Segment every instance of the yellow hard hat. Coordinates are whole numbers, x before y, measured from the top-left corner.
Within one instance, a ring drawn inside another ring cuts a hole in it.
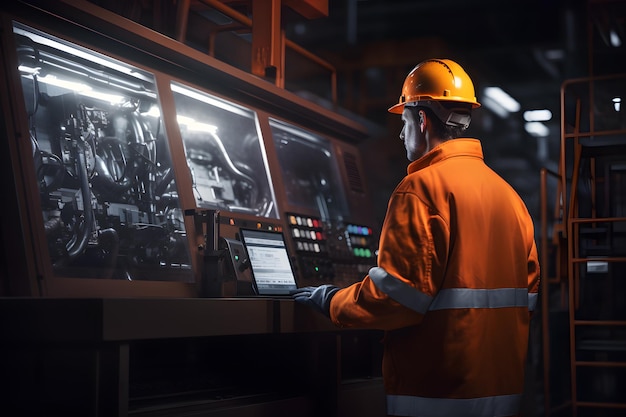
[[[481,107],[475,96],[474,86],[471,79],[462,67],[454,61],[447,59],[430,59],[420,63],[407,75],[402,88],[402,92],[398,103],[387,110],[392,113],[399,114],[403,112],[405,105],[423,105],[428,106],[432,102],[440,102],[463,103],[469,104],[473,108]]]

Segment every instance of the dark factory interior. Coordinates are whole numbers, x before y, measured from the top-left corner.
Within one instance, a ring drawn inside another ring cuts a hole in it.
[[[391,193],[407,173],[406,149],[400,138],[402,117],[387,110],[398,101],[405,77],[418,63],[431,58],[455,60],[470,74],[480,107],[473,112],[467,136],[480,139],[486,163],[518,192],[532,216],[541,269],[540,300],[531,320],[522,417],[613,417],[626,416],[626,117],[622,104],[626,89],[626,0],[615,0],[11,0],[0,6],[2,110],[0,161],[6,205],[1,215],[0,338],[0,414],[10,416],[239,416],[372,417],[384,415],[381,331],[337,329],[321,315],[295,306],[290,297],[262,297],[243,259],[245,230],[281,231],[300,285],[349,285],[365,276],[376,263],[376,247]],[[45,79],[48,72],[131,97],[132,110]],[[205,117],[202,134],[184,126],[183,114]],[[76,146],[70,128],[79,115],[86,118]],[[133,132],[129,144],[118,141],[128,119]],[[161,108],[155,123],[148,103]]]
[[[379,221],[384,214],[387,197],[404,173],[404,149],[395,142],[401,127],[399,119],[385,110],[397,101],[404,76],[421,60],[434,57],[451,57],[467,67],[479,95],[484,88],[497,85],[519,102],[520,110],[504,116],[484,107],[475,117],[470,133],[483,141],[487,160],[493,168],[514,184],[538,218],[537,172],[542,166],[557,171],[560,145],[561,86],[565,80],[620,73],[626,60],[623,45],[612,46],[609,34],[623,32],[626,5],[620,1],[569,1],[549,0],[500,2],[495,0],[459,1],[346,0],[328,2],[328,15],[303,15],[289,7],[282,7],[281,24],[286,39],[314,54],[332,66],[336,72],[336,90],[334,99],[328,68],[285,49],[284,87],[308,99],[359,118],[372,127],[372,140],[363,146],[368,149],[364,154],[378,157],[367,162],[378,166],[376,170],[367,170],[374,192],[383,194],[374,199]],[[235,39],[229,39],[230,27],[239,23],[202,2],[196,2],[189,17],[186,42],[203,51],[209,51],[209,31],[225,34],[215,37],[212,55],[239,68],[250,70],[250,58],[247,53],[232,53],[242,39],[250,39],[250,32],[236,32]],[[175,4],[169,3],[169,19],[157,20],[152,2],[101,2],[102,6],[175,36]],[[523,111],[549,109],[553,118],[543,123],[548,130],[538,136],[524,129]],[[223,2],[246,17],[252,15],[252,4],[248,1]],[[385,158],[379,158],[381,152],[390,152]]]

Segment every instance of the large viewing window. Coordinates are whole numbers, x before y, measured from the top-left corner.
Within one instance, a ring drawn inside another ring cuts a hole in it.
[[[349,216],[346,199],[336,161],[333,155],[332,146],[329,140],[300,128],[275,119],[270,119],[271,130],[280,165],[288,202],[295,209],[303,208],[312,211],[323,220],[342,220]]]
[[[259,127],[256,112],[178,83],[172,83],[178,123],[185,148],[187,163],[191,172],[194,196],[198,207],[218,209],[270,218],[278,218],[275,201],[274,191],[271,185],[267,161],[259,132]]]
[[[153,75],[147,71],[16,23],[14,29],[22,85],[31,135],[22,139],[30,142],[36,177],[44,225],[44,234],[54,275],[63,277],[192,282],[193,278],[189,251],[167,139],[162,125],[160,106]]]

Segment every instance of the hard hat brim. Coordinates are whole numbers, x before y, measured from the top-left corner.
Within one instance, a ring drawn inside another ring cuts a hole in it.
[[[474,109],[481,107],[480,103],[476,101],[454,100],[455,99],[447,100],[438,100],[430,99],[432,100],[425,101],[421,100],[406,102],[398,103],[387,109],[389,113],[398,114],[402,114],[405,106],[410,103],[414,105],[418,103],[428,107],[427,101],[439,102],[446,102],[464,104],[471,105],[471,108]]]
[[[403,112],[405,103],[398,103],[388,109],[389,114],[390,113],[397,114],[402,114]]]

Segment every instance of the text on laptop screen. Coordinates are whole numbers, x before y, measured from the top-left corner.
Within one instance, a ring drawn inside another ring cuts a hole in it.
[[[266,231],[241,229],[241,237],[247,251],[254,281],[258,292],[261,295],[288,294],[290,290],[297,288],[295,279],[284,239],[282,233]]]

